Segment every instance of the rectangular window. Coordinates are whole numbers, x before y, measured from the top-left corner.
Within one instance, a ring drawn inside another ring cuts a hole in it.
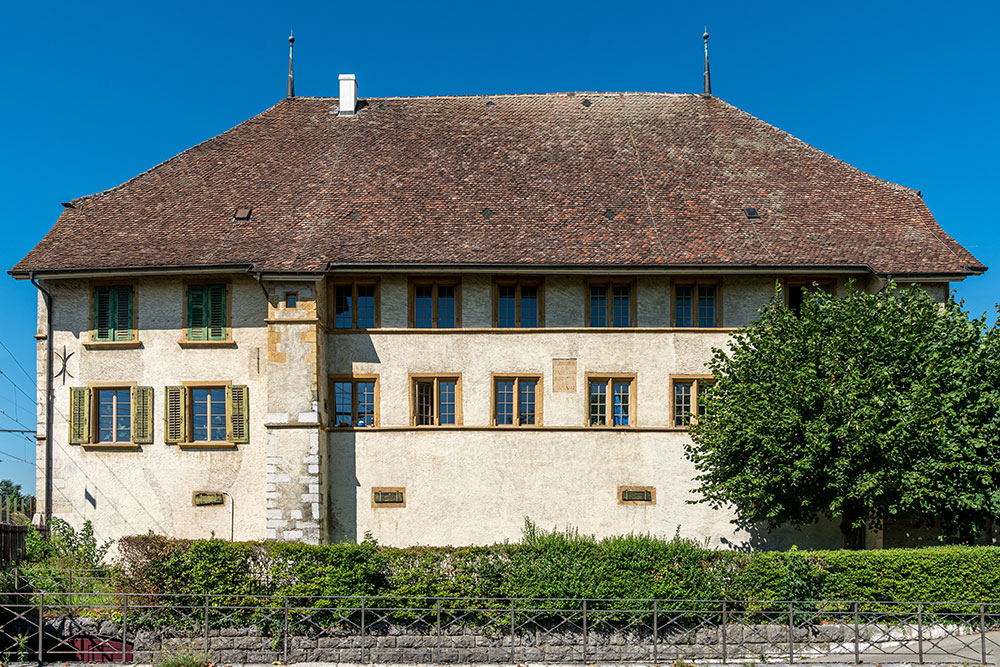
[[[131,398],[132,390],[128,388],[120,389],[96,389],[97,399],[97,443],[121,443],[132,442],[132,407]]]
[[[70,444],[138,445],[152,443],[153,432],[152,387],[70,387],[70,408],[68,413]]]
[[[587,318],[588,326],[593,327],[634,327],[635,313],[634,282],[610,281],[608,282],[588,282]]]
[[[800,280],[794,281],[786,281],[786,288],[788,307],[797,313],[800,309],[806,292],[812,293],[821,292],[827,295],[833,295],[835,290],[835,283],[831,280],[809,282]]]
[[[693,415],[706,415],[706,406],[704,400],[706,393],[715,385],[715,378],[709,377],[680,377],[671,379],[671,419],[674,427],[687,427],[692,423]]]
[[[540,424],[540,412],[536,403],[538,386],[540,382],[540,376],[522,376],[518,377],[494,377],[494,425],[514,425],[519,426]]]
[[[455,328],[461,326],[460,309],[460,292],[458,283],[453,279],[448,280],[421,280],[411,282],[409,319],[412,328]]]
[[[622,427],[634,425],[634,413],[632,409],[634,402],[634,390],[635,380],[634,376],[618,376],[614,377],[588,377],[588,425],[593,426],[607,426]]]
[[[96,286],[93,291],[93,319],[91,340],[98,342],[132,341],[135,337],[133,329],[133,287],[129,285],[120,286]]]
[[[417,426],[457,425],[461,423],[461,382],[459,376],[443,376],[439,377],[417,377],[412,379],[411,398],[411,424]]]
[[[721,326],[721,319],[719,315],[719,290],[717,284],[713,283],[683,283],[674,285],[673,326],[690,328],[694,327],[703,328],[709,328]]]
[[[590,319],[589,326],[594,327],[603,327],[607,326],[607,285],[590,285]]]
[[[213,285],[189,285],[187,289],[187,327],[186,332],[188,341],[224,341],[229,339],[228,320],[227,287],[223,283]]]
[[[333,284],[333,324],[335,329],[370,329],[379,327],[378,298],[378,281],[352,281]]]
[[[338,377],[331,380],[331,391],[334,407],[333,416],[333,426],[338,428],[353,427],[372,427],[377,425],[377,378],[373,377],[353,378],[342,378]]]
[[[533,328],[541,326],[541,285],[539,280],[496,280],[494,294],[494,326],[500,328]]]
[[[191,389],[190,396],[192,411],[192,432],[191,437],[193,442],[217,442],[226,441],[226,404],[224,387],[216,387],[210,388],[196,387]]]
[[[241,385],[205,386],[199,385],[166,387],[164,412],[165,432],[165,442],[173,444],[224,444],[249,442],[249,408],[248,387]]]

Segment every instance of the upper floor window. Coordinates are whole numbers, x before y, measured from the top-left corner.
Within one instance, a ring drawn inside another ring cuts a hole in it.
[[[540,398],[538,394],[540,383],[540,376],[521,376],[519,377],[494,377],[494,425],[515,425],[520,426],[540,424]]]
[[[135,339],[133,312],[133,287],[129,285],[117,285],[115,286],[96,286],[93,291],[92,298],[93,304],[91,340],[97,342],[110,342],[131,341]]]
[[[696,327],[707,328],[721,326],[719,290],[718,285],[713,282],[695,282],[691,283],[674,283],[674,294],[673,325],[677,327]]]
[[[378,302],[378,281],[371,281],[355,281],[333,284],[334,299],[333,318],[333,325],[335,329],[364,329],[375,328],[379,327]]]
[[[410,325],[415,328],[455,328],[461,326],[460,307],[460,285],[456,279],[419,279],[411,281],[410,298]]]
[[[411,424],[417,426],[446,425],[456,425],[461,423],[461,382],[459,376],[422,376],[413,378],[411,392]]]
[[[512,280],[498,279],[494,285],[494,326],[501,328],[532,328],[542,326],[542,286],[539,280]]]
[[[610,281],[606,282],[588,281],[587,322],[589,327],[630,327],[635,326],[635,312],[634,281]]]
[[[229,339],[227,288],[226,284],[193,284],[188,286],[186,294],[187,302],[186,312],[187,316],[186,337],[188,341],[225,341]]]
[[[372,427],[377,425],[377,377],[333,377],[331,383],[331,392],[334,406],[332,423],[336,427]]]
[[[832,296],[835,290],[835,282],[832,280],[818,280],[814,281],[802,280],[788,280],[786,283],[787,302],[790,309],[797,312],[799,311],[803,302],[805,292],[816,293],[821,293]]]
[[[589,408],[588,421],[589,426],[629,426],[634,424],[632,406],[635,380],[635,376],[615,376],[611,377],[588,377],[588,404]]]
[[[671,379],[671,419],[674,427],[685,427],[691,424],[692,415],[705,415],[706,406],[703,400],[706,394],[715,385],[715,379],[710,376],[704,377],[680,377]]]

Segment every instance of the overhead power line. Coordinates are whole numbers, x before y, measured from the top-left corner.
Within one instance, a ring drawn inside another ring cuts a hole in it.
[[[29,425],[25,424],[9,414],[6,410],[0,408],[0,414],[2,414],[16,423],[26,429],[30,428]]]
[[[26,396],[29,400],[34,401],[36,398],[29,394],[23,389],[6,373],[2,370],[0,370],[0,375],[7,379],[16,389]]]
[[[15,456],[3,451],[0,451],[0,455],[10,458],[8,459],[10,460],[31,465],[35,465],[35,463]],[[1,461],[6,459],[0,459]]]
[[[20,362],[5,344],[0,340],[0,345],[11,357],[15,363],[21,370],[33,385],[35,382],[35,378],[30,374],[28,372]]]

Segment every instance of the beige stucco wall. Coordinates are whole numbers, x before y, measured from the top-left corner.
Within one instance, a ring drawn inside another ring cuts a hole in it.
[[[126,281],[135,284],[139,349],[87,349],[92,283],[76,279],[52,280],[57,373],[65,350],[67,377],[55,380],[52,513],[77,525],[89,519],[102,539],[152,531],[180,537],[228,536],[233,509],[235,539],[279,539],[312,542],[361,538],[368,530],[386,544],[468,544],[518,538],[526,516],[546,527],[572,526],[600,536],[635,531],[671,536],[675,531],[719,545],[780,547],[789,545],[836,546],[840,536],[833,525],[816,526],[804,533],[749,533],[734,530],[730,513],[692,504],[693,472],[682,450],[688,434],[671,428],[668,411],[671,374],[703,374],[712,348],[727,345],[727,331],[670,331],[671,278],[644,274],[636,278],[638,330],[585,329],[586,282],[583,274],[548,275],[545,287],[545,331],[492,330],[492,276],[472,273],[462,277],[462,331],[407,331],[408,275],[388,272],[380,276],[381,330],[347,334],[325,329],[328,294],[324,280],[264,280],[267,301],[259,283],[244,274],[230,276],[233,348],[181,348],[184,282],[180,277],[144,277]],[[164,387],[192,381],[247,384],[250,397],[250,443],[229,450],[193,450],[163,443]],[[94,383],[135,384],[154,388],[154,442],[135,451],[106,451],[68,444],[69,387]],[[327,432],[328,374],[355,373],[379,375],[380,429]],[[463,427],[452,429],[409,428],[409,378],[412,373],[461,373]],[[500,429],[490,427],[493,373],[542,375],[540,428]],[[634,373],[632,429],[596,430],[586,427],[586,375]],[[749,323],[772,294],[777,276],[726,276],[722,280],[723,326],[736,327]],[[655,486],[658,500],[653,507],[618,505],[615,491],[619,485]],[[407,508],[373,510],[370,492],[373,486],[407,487]],[[576,360],[575,391],[553,391],[554,359]],[[192,507],[194,491],[227,491],[235,501],[222,507]],[[38,387],[45,387],[45,309],[39,298]],[[937,299],[947,296],[947,284],[928,285]],[[38,401],[39,435],[44,436],[44,402]],[[283,297],[297,292],[298,307],[286,309]],[[44,495],[44,466],[39,467],[38,490]],[[878,289],[877,281],[867,280],[865,289]],[[44,462],[42,436],[37,459]]]
[[[235,277],[231,288],[234,349],[182,349],[180,345],[184,285],[180,279],[136,279],[136,305],[141,349],[85,349],[82,343],[89,338],[90,286],[86,280],[50,282],[53,296],[55,351],[69,356],[65,367],[71,377],[54,380],[53,479],[53,515],[76,525],[91,519],[98,537],[106,538],[152,531],[182,537],[229,537],[231,513],[234,509],[236,539],[263,539],[264,535],[263,505],[265,460],[263,416],[266,403],[265,367],[266,331],[260,324],[266,312],[260,287],[250,278]],[[164,444],[163,422],[164,386],[206,380],[248,385],[250,401],[250,443],[231,450],[187,450]],[[154,387],[154,442],[135,451],[101,451],[68,444],[69,387],[98,383],[119,383]],[[236,504],[197,508],[192,505],[193,491],[228,491]],[[44,320],[40,318],[40,334],[45,334]],[[55,371],[63,367],[57,356]],[[45,486],[40,470],[39,489]],[[44,375],[40,375],[39,386],[44,386]]]
[[[573,329],[552,332],[389,330],[390,323],[406,321],[406,280],[382,279],[383,331],[328,335],[328,371],[332,374],[378,374],[381,428],[329,432],[329,520],[332,539],[358,539],[369,531],[384,544],[469,544],[519,538],[525,517],[545,527],[573,527],[599,536],[635,532],[691,536],[718,545],[782,548],[796,542],[813,546],[836,546],[841,539],[835,525],[816,526],[804,532],[750,533],[733,528],[732,514],[692,503],[694,470],[683,454],[687,433],[672,429],[668,411],[671,374],[705,374],[712,347],[725,347],[729,334],[723,331],[672,331],[664,329],[669,323],[670,279],[665,276],[642,276],[637,279],[637,318],[639,326],[660,330],[583,329],[586,288],[582,275],[548,276],[545,284],[546,326]],[[457,428],[410,428],[409,375],[418,373],[461,374],[463,426]],[[491,428],[492,375],[496,374],[541,374],[542,427],[538,428]],[[624,373],[636,375],[631,429],[613,430],[587,428],[587,374]],[[723,288],[725,326],[746,325],[774,292],[775,276],[726,277]],[[463,323],[466,328],[490,326],[490,278],[463,277]],[[625,506],[616,502],[618,485],[654,486],[657,490],[656,506]],[[576,392],[555,392],[552,382],[554,358],[576,361]],[[407,507],[372,509],[372,487],[406,487]]]
[[[375,432],[332,432],[329,436],[330,456],[331,538],[359,540],[367,531],[386,545],[467,545],[519,539],[526,517],[545,529],[573,527],[588,535],[607,536],[633,532],[668,537],[678,533],[718,547],[788,548],[792,543],[807,547],[839,547],[841,539],[837,526],[826,523],[803,531],[749,532],[735,529],[730,512],[715,511],[702,504],[693,504],[693,468],[682,453],[687,434],[662,432],[532,430],[524,431],[417,429]],[[617,502],[617,487],[627,485],[656,487],[656,506],[624,506]],[[371,487],[406,487],[406,507],[373,509],[371,505]]]

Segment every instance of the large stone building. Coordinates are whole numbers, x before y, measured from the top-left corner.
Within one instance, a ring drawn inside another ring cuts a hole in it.
[[[140,533],[322,542],[360,539],[367,531],[386,544],[471,544],[518,538],[526,516],[544,527],[571,526],[596,535],[675,532],[724,544],[840,544],[836,527],[818,524],[804,534],[751,534],[733,529],[731,514],[692,504],[693,470],[683,453],[686,420],[708,382],[705,361],[782,286],[818,283],[841,294],[849,280],[870,291],[893,279],[916,282],[943,300],[950,284],[986,269],[937,225],[918,192],[866,174],[709,95],[616,93],[357,99],[354,78],[343,76],[340,98],[286,98],[265,112],[109,190],[69,202],[53,229],[11,272],[38,285],[38,494],[43,512],[77,523],[90,518],[101,537]]]

